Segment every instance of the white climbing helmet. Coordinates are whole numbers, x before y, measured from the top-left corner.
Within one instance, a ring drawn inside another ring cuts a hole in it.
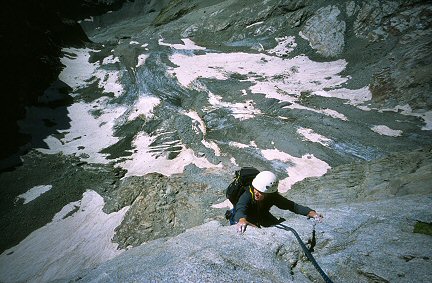
[[[273,193],[277,191],[277,184],[278,186],[277,178],[275,174],[269,171],[262,171],[254,178],[252,182],[252,186],[259,191],[263,193]]]

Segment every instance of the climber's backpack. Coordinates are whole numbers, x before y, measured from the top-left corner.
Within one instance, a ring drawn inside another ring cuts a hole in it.
[[[251,167],[242,167],[241,169],[236,171],[235,174],[235,178],[227,188],[226,191],[226,196],[234,206],[235,206],[243,192],[247,189],[249,185],[251,185],[252,181],[255,177],[260,171],[255,168]]]

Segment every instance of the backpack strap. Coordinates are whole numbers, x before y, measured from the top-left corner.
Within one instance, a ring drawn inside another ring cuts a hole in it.
[[[251,184],[249,187],[249,192],[251,193],[252,201],[253,202],[255,202],[255,200],[253,188]]]

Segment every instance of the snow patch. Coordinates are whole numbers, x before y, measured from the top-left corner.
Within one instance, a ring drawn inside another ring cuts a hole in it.
[[[255,108],[253,100],[247,100],[242,103],[231,103],[222,101],[222,97],[214,94],[207,90],[209,98],[208,102],[213,106],[209,107],[206,107],[202,110],[208,111],[212,111],[216,109],[222,108],[226,108],[230,110],[234,118],[241,120],[245,120],[250,119],[262,113],[260,110]]]
[[[236,166],[239,166],[237,163],[235,158],[233,157],[231,157],[230,160],[231,163]]]
[[[298,130],[297,128],[297,133],[304,137],[304,140],[307,140],[315,143],[319,143],[323,145],[324,146],[328,147],[332,140],[314,132],[312,129],[304,128],[299,128]]]
[[[121,222],[129,207],[124,208],[117,212],[107,214],[103,212],[104,201],[102,197],[93,191],[88,191],[83,194],[82,201],[72,204],[80,209],[71,216],[64,218],[65,209],[55,216],[53,221],[33,232],[16,246],[3,252],[0,256],[0,282],[45,282],[68,277],[81,270],[93,268],[106,261],[120,254],[122,250],[117,250],[118,245],[111,242],[115,233],[115,229]],[[71,206],[67,205],[66,210],[70,210]]]
[[[221,151],[219,147],[216,142],[212,141],[210,141],[202,140],[201,143],[206,147],[213,150],[216,157],[217,156],[221,156]]]
[[[290,105],[282,108],[289,109],[294,109],[305,110],[318,113],[338,119],[345,121],[348,121],[348,118],[344,115],[343,114],[331,109],[325,108],[327,109],[318,109],[307,107],[297,103],[294,103]]]
[[[371,128],[371,130],[381,135],[391,136],[394,137],[401,136],[403,132],[404,131],[398,130],[394,130],[384,125],[375,125],[375,126]]]
[[[88,86],[90,84],[89,80],[92,78],[94,73],[99,66],[98,62],[93,63],[89,63],[90,53],[96,51],[88,48],[83,49],[73,48],[65,48],[61,50],[64,54],[64,56],[60,58],[61,63],[65,66],[59,75],[59,79],[71,87],[74,91],[80,88]]]
[[[278,160],[290,164],[294,164],[286,169],[289,177],[279,181],[278,191],[283,193],[289,190],[294,184],[303,180],[310,177],[319,177],[325,174],[331,167],[325,162],[315,157],[314,155],[310,154],[303,155],[301,158],[294,157],[284,152],[280,151],[276,149],[270,149],[266,150],[261,151],[264,157],[269,160]]]
[[[271,54],[275,54],[277,56],[282,56],[287,54],[293,51],[297,45],[295,41],[295,36],[286,36],[284,37],[276,38],[274,39],[278,42],[277,46],[272,49],[268,50],[267,52]]]
[[[254,23],[247,26],[245,27],[247,28],[254,27],[252,26],[260,25],[264,23],[263,21],[259,21],[259,22]]]
[[[253,54],[238,52],[236,53],[211,53],[192,56],[178,53],[171,55],[170,60],[179,67],[173,67],[167,70],[171,75],[176,77],[180,84],[187,88],[203,88],[197,80],[201,78],[206,78],[220,80],[226,80],[233,74],[239,74],[245,76],[244,80],[253,83],[249,90],[253,93],[263,94],[268,98],[274,98],[291,104],[288,108],[314,111],[340,119],[347,120],[344,115],[333,110],[318,110],[298,105],[298,98],[303,91],[311,93],[339,87],[350,79],[339,75],[344,69],[347,63],[344,59],[328,62],[315,62],[303,55],[288,59],[281,58],[264,54]],[[210,94],[209,101],[214,105],[222,104],[221,98],[215,95]],[[244,117],[252,117],[259,112],[253,113],[255,109],[250,109],[250,105],[246,105],[248,113]],[[245,109],[237,104],[223,106],[236,109],[241,112]],[[363,94],[364,90],[358,91]]]
[[[181,147],[178,154],[174,159],[170,159],[166,156],[158,156],[153,153],[151,145],[152,143],[157,137],[150,137],[142,132],[134,140],[133,145],[135,148],[130,160],[117,164],[121,167],[127,170],[126,176],[142,176],[147,174],[156,172],[168,176],[181,173],[184,171],[185,165],[194,164],[198,167],[203,168],[211,168],[222,167],[222,164],[216,165],[209,162],[206,158],[195,156],[193,150],[186,147],[178,141],[174,146]]]
[[[192,124],[193,129],[195,130],[196,134],[198,134],[202,133],[203,138],[201,142],[204,146],[214,151],[215,156],[220,156],[221,154],[220,148],[218,146],[214,141],[207,141],[205,135],[206,137],[206,127],[205,123],[201,118],[197,112],[193,111],[188,111],[190,112],[183,113],[192,119],[195,123]]]
[[[110,56],[104,58],[102,64],[106,65],[107,64],[113,64],[119,62],[120,62],[120,61],[119,57],[114,57],[114,55],[110,55]]]
[[[141,116],[145,118],[146,119],[150,119],[154,116],[153,112],[154,108],[158,106],[161,102],[159,98],[150,96],[141,96],[136,103],[131,111],[131,113],[128,118],[129,122]]]
[[[372,95],[370,91],[368,86],[362,87],[364,88],[354,90],[343,88],[331,90],[325,90],[315,91],[313,94],[320,96],[327,97],[332,97],[341,99],[348,100],[350,104],[356,106],[372,99]]]
[[[107,155],[100,153],[101,150],[114,144],[120,140],[114,136],[114,127],[116,119],[120,117],[127,109],[123,107],[111,108],[107,106],[99,105],[103,110],[99,117],[95,117],[90,113],[94,109],[91,104],[79,103],[75,103],[68,107],[68,116],[70,119],[70,129],[66,130],[58,130],[65,137],[59,138],[53,136],[49,136],[43,140],[48,145],[48,149],[42,148],[37,149],[42,153],[51,154],[62,152],[66,154],[76,154],[87,162],[96,163],[103,163],[105,164],[109,162],[106,158]]]
[[[238,52],[234,53],[213,53],[191,56],[177,53],[170,56],[170,60],[179,67],[169,69],[169,72],[176,77],[183,86],[187,87],[195,80],[201,77],[208,78],[213,78],[222,80],[228,79],[230,74],[239,74],[247,76],[247,80],[253,82],[255,86],[263,84],[272,86],[276,94],[280,95],[277,91],[279,90],[286,93],[299,95],[302,91],[315,91],[333,87],[340,85],[346,82],[349,78],[338,75],[344,69],[347,64],[345,60],[338,60],[331,62],[315,62],[303,55],[288,59],[283,59],[275,56],[271,56],[264,54],[253,54]],[[254,88],[250,89],[254,92]]]
[[[188,111],[190,112],[185,112],[184,114],[189,117],[193,120],[197,122],[198,125],[196,129],[195,128],[195,132],[199,133],[200,131],[205,137],[206,131],[206,127],[204,122],[196,111]]]
[[[230,146],[240,148],[240,149],[247,148],[250,146],[248,145],[236,142],[231,141],[230,143],[229,141],[229,144]]]
[[[219,208],[219,209],[223,208],[227,208],[232,209],[233,207],[232,203],[227,199],[226,200],[220,203],[214,204],[210,207],[215,208]]]
[[[142,54],[138,56],[137,61],[138,61],[136,67],[138,67],[144,65],[144,64],[146,60],[146,59],[150,56],[146,54]]]
[[[207,48],[196,45],[193,41],[188,38],[180,39],[182,40],[184,44],[173,44],[165,43],[163,38],[162,38],[158,40],[159,45],[166,46],[168,46],[174,49],[181,50],[204,50]]]
[[[241,149],[251,147],[257,148],[257,146],[255,142],[256,141],[251,141],[249,145],[237,142],[231,141],[230,143],[229,141],[229,146],[236,147]]]
[[[120,76],[120,71],[108,71],[100,68],[99,62],[91,63],[89,62],[90,52],[96,52],[98,51],[87,48],[83,49],[73,48],[65,48],[61,51],[65,54],[60,60],[65,67],[59,75],[59,79],[69,85],[74,91],[86,87],[95,82],[95,80],[99,80],[98,85],[105,93],[114,93],[115,96],[120,96],[124,91],[122,85],[118,83]],[[120,62],[118,58],[115,58],[111,55],[103,59],[103,64],[109,64],[117,62]]]
[[[95,71],[94,76],[99,80],[98,85],[99,88],[103,89],[104,94],[105,93],[113,93],[115,97],[118,97],[124,93],[123,85],[119,83],[120,77],[120,71],[109,71],[101,69],[99,69]]]
[[[52,189],[52,185],[39,185],[41,186],[36,186],[32,188],[25,193],[17,196],[17,201],[18,199],[22,199],[24,200],[24,204],[26,204],[37,198],[41,195],[47,192]]]

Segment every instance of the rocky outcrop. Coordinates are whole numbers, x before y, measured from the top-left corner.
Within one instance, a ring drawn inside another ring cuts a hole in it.
[[[291,191],[290,195],[294,197],[303,199],[306,203],[323,204],[324,199],[318,202],[318,196],[323,195],[327,196],[325,206],[330,206],[333,204],[374,201],[391,197],[399,197],[407,195],[427,195],[432,192],[431,179],[431,165],[432,153],[430,147],[425,149],[408,152],[396,153],[370,163],[360,164],[349,164],[332,169],[330,173],[318,179],[310,179],[296,185],[296,189]],[[311,186],[315,189],[310,190]]]
[[[396,103],[408,103],[418,109],[430,109],[431,101],[427,89],[430,89],[430,80],[425,78],[431,76],[430,59],[431,41],[431,20],[432,7],[426,1],[391,1],[381,2],[377,1],[359,2],[351,1],[347,6],[354,19],[352,27],[355,37],[366,40],[369,44],[360,46],[362,50],[354,48],[355,52],[362,53],[370,46],[379,46],[383,50],[375,52],[383,54],[381,58],[376,58],[376,62],[372,62],[373,70],[370,86],[374,101],[387,106],[394,107]]]
[[[277,228],[262,230],[251,228],[244,236],[236,235],[233,227],[222,226],[215,220],[204,225],[190,229],[176,237],[156,240],[124,253],[112,261],[88,273],[74,278],[78,282],[131,281],[190,282],[204,281],[209,282],[245,281],[250,282],[292,282],[304,282],[308,281],[302,273],[295,271],[295,267],[301,257],[300,249],[293,235]]]
[[[274,208],[273,214],[286,218],[285,224],[297,230],[303,241],[307,243],[321,267],[334,282],[427,282],[432,274],[432,252],[428,248],[432,243],[432,237],[426,233],[418,233],[414,229],[418,222],[432,223],[432,214],[429,209],[432,189],[431,175],[432,155],[430,149],[393,155],[364,165],[354,164],[335,168],[323,178],[306,180],[288,192],[288,196],[298,202],[307,204],[324,214],[324,222],[316,224],[314,238],[313,223],[300,216]],[[80,282],[129,281],[142,281],[151,280],[168,282],[191,281],[223,281],[238,280],[268,282],[322,282],[320,275],[304,255],[294,236],[289,232],[275,228],[249,228],[244,235],[237,235],[233,226],[227,226],[226,222],[213,221],[186,231],[177,236],[155,240],[128,251],[113,260],[75,278]],[[414,158],[417,162],[411,163]]]
[[[309,41],[310,45],[317,53],[327,57],[334,57],[341,54],[344,48],[345,34],[346,27],[345,22],[337,19],[340,13],[340,11],[337,6],[328,6],[318,10],[312,17],[308,19],[304,25],[300,34],[302,37]]]
[[[209,187],[201,183],[196,183],[188,181],[180,176],[176,177],[175,176],[167,177],[160,174],[149,174],[143,177],[132,177],[124,179],[118,187],[106,196],[107,202],[104,209],[109,213],[116,211],[126,206],[131,206],[122,223],[116,230],[116,234],[113,240],[118,243],[120,248],[126,248],[132,246],[137,246],[145,242],[158,238],[176,235],[187,229],[204,223],[205,219],[217,217],[219,213],[210,208],[212,200],[213,202],[216,196],[209,195]]]

